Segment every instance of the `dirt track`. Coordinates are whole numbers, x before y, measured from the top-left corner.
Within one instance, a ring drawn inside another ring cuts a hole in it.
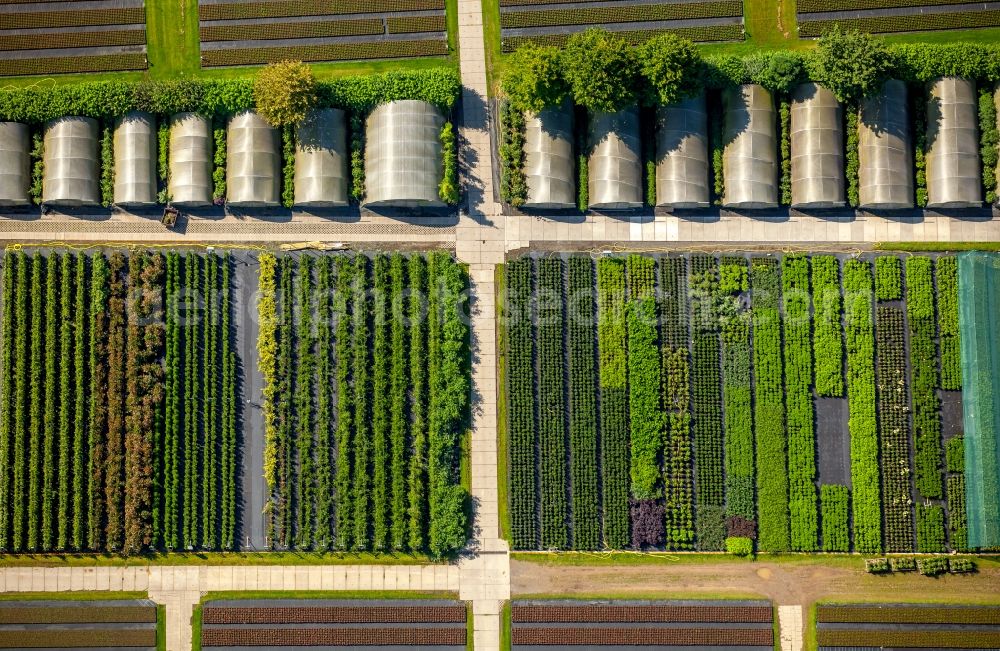
[[[1000,567],[990,564],[975,575],[928,578],[913,573],[876,576],[865,573],[861,558],[844,566],[822,566],[813,561],[679,563],[667,564],[576,566],[511,560],[512,595],[547,594],[612,595],[616,596],[676,592],[690,596],[692,592],[713,595],[758,595],[772,599],[778,605],[810,604],[816,601],[836,598],[917,601],[990,601],[1000,603]]]

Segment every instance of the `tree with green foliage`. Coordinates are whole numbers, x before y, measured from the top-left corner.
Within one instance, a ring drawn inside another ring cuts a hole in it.
[[[702,86],[700,73],[702,61],[700,54],[692,42],[671,33],[664,33],[650,39],[637,48],[642,74],[647,83],[647,102],[651,104],[673,104],[698,93]]]
[[[774,92],[783,93],[788,93],[804,78],[805,74],[802,56],[795,52],[783,51],[776,51],[765,53],[757,53],[744,60],[744,64],[751,79],[755,82]]]
[[[528,43],[514,51],[507,59],[501,83],[503,90],[512,106],[520,111],[538,112],[545,108],[560,105],[570,92],[562,71],[562,61],[559,48],[548,46],[540,46]]]
[[[816,58],[816,80],[831,90],[841,102],[855,101],[877,92],[888,77],[893,63],[891,54],[883,41],[869,34],[859,32],[854,30],[843,32],[837,27],[820,37]]]
[[[592,28],[569,37],[561,55],[563,75],[570,89],[575,103],[593,111],[614,112],[635,103],[641,67],[635,51],[623,37],[602,29]]]
[[[296,123],[304,119],[308,110],[316,103],[317,98],[315,77],[310,66],[299,61],[282,61],[266,65],[257,75],[254,82],[254,97],[257,112],[271,125],[277,127]]]

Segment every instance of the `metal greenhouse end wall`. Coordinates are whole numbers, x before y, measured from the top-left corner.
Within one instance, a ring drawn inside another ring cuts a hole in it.
[[[965,435],[965,457],[969,546],[973,548],[1000,547],[1000,394],[998,382],[1000,375],[1000,255],[969,251],[959,256],[959,312],[963,386],[963,400]]]

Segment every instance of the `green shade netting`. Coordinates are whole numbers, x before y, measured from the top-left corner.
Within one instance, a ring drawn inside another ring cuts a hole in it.
[[[968,252],[960,255],[958,265],[959,317],[963,390],[963,407],[965,446],[965,463],[969,546],[973,548],[1000,547],[1000,255],[980,252]]]

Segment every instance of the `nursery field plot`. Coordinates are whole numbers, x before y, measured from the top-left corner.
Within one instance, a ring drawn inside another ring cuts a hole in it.
[[[526,41],[549,45],[561,45],[569,34],[596,26],[620,33],[632,42],[640,42],[662,32],[671,32],[697,42],[734,41],[743,40],[743,3],[737,0],[588,0],[573,3],[568,0],[500,0],[500,18],[502,51],[511,52]]]
[[[635,645],[653,645],[670,648],[679,647],[698,649],[773,649],[773,609],[769,601],[548,601],[514,601],[511,605],[511,647],[514,651],[572,649],[583,645],[590,649],[613,648]]]
[[[967,547],[962,437],[943,435],[941,395],[956,396],[960,387],[956,258],[942,256],[726,255],[553,256],[512,259],[505,264],[504,328],[511,541],[515,549],[623,549],[804,551],[939,552]]]
[[[797,17],[800,35],[805,38],[818,37],[835,25],[839,25],[843,29],[853,29],[878,34],[989,28],[1000,26],[1000,2],[982,2],[972,3],[956,0],[803,0],[797,4]]]
[[[377,600],[369,601],[339,600],[286,599],[209,601],[202,607],[202,648],[220,651],[261,647],[311,646],[328,648],[342,646],[359,649],[373,649],[381,647],[423,649],[427,651],[463,651],[466,647],[468,609],[464,602],[445,600]]]
[[[465,546],[467,492],[460,484],[461,440],[467,429],[469,400],[468,323],[465,313],[466,271],[448,255],[440,252],[423,255],[259,255],[258,350],[264,397],[263,474],[268,486],[264,506],[266,534],[272,548],[396,551],[428,551],[439,557]]]
[[[0,601],[0,649],[47,648],[128,648],[140,651],[154,651],[157,647],[157,605],[146,600],[110,600],[102,601]]]
[[[817,605],[817,638],[819,651],[833,651],[840,648],[868,649],[887,648],[977,649],[996,648],[1000,645],[1000,608],[989,606],[969,606],[934,604],[865,604],[837,605]]]
[[[238,543],[239,519],[236,458],[240,442],[239,360],[231,335],[231,260],[228,255],[110,250],[81,253],[54,249],[6,252],[3,259],[0,414],[0,548],[8,552],[103,551],[137,554],[151,549],[234,549]]]
[[[147,68],[146,51],[145,11],[143,0],[64,0],[59,2],[38,5],[31,3],[10,2],[0,3],[0,76],[143,70]]]
[[[445,0],[355,0],[333,3],[310,0],[269,0],[264,2],[244,0],[199,0],[199,13],[202,65],[208,67],[264,64],[289,59],[311,62],[407,58],[447,55],[448,47]]]

